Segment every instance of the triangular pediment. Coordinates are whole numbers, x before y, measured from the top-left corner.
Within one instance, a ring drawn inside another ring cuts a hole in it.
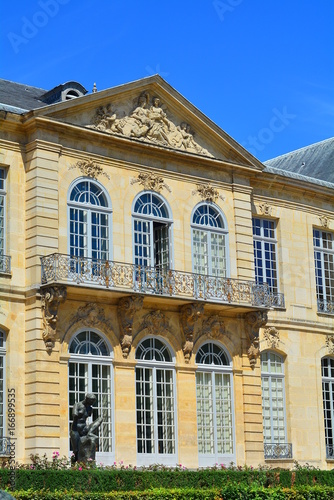
[[[141,80],[84,96],[79,98],[45,107],[34,111],[32,115],[52,118],[58,121],[97,131],[103,134],[170,149],[188,154],[193,154],[203,157],[235,163],[262,170],[263,165],[159,76],[155,75]]]

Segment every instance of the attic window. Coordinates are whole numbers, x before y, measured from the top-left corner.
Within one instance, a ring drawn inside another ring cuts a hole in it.
[[[75,90],[72,89],[68,91],[65,96],[65,100],[68,100],[76,98],[80,96],[81,95],[80,92],[79,92]]]

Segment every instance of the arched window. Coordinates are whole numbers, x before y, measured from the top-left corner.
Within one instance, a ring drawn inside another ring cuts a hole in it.
[[[220,277],[226,277],[228,274],[228,235],[227,226],[222,214],[212,203],[202,203],[195,208],[192,218],[192,234],[193,256],[193,271],[198,274],[209,275]]]
[[[322,372],[322,386],[323,400],[324,422],[325,434],[326,456],[327,459],[334,459],[334,359],[329,357],[324,357],[321,362]]]
[[[137,465],[145,465],[153,463],[163,463],[167,465],[173,465],[177,462],[176,445],[176,411],[175,388],[175,372],[172,354],[170,349],[164,342],[157,338],[146,338],[137,347],[135,356],[137,361],[136,374],[136,410],[137,432]]]
[[[223,463],[227,464],[235,460],[234,429],[233,393],[232,380],[232,364],[228,355],[222,347],[213,342],[207,342],[198,349],[196,356],[196,362],[198,366],[196,373],[197,421],[199,464],[201,466],[209,466],[218,463]]]
[[[76,182],[72,187],[69,194],[68,204],[69,210],[69,252],[71,256],[92,258],[94,261],[99,260],[109,260],[111,247],[111,208],[106,193],[98,183],[90,179],[83,179]]]
[[[264,439],[264,443],[270,445],[286,443],[287,439],[286,434],[285,411],[285,399],[284,376],[284,362],[281,356],[272,352],[265,352],[261,354],[261,370],[262,392],[263,425]]]
[[[6,382],[5,373],[5,357],[6,353],[5,340],[5,333],[0,330],[0,438],[5,437],[6,434],[5,423],[4,403],[5,399],[5,380]],[[3,453],[8,451],[6,442],[3,443],[0,439],[0,455]]]
[[[92,420],[102,416],[103,421],[97,432],[99,436],[99,444],[97,454],[97,460],[108,464],[113,463],[114,457],[113,406],[112,369],[112,352],[106,340],[98,332],[91,330],[86,330],[78,333],[74,336],[69,345],[70,360],[69,361],[69,424],[71,427],[72,421],[72,410],[75,403],[84,399],[87,393],[93,393],[97,398],[94,406]]]

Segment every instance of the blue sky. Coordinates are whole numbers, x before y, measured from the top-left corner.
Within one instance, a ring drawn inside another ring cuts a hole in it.
[[[48,89],[70,80],[78,81],[91,91],[95,81],[99,90],[125,83],[158,73],[226,132],[243,145],[262,161],[334,136],[334,0],[172,0],[161,2],[157,0],[112,0],[108,1],[56,0],[13,0],[2,3],[0,20],[1,24],[1,78]]]

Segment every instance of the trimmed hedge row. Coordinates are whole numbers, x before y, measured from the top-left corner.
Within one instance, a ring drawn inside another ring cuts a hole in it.
[[[315,469],[301,469],[294,471],[269,469],[271,470],[233,470],[229,469],[223,470],[176,471],[164,470],[160,471],[118,470],[93,469],[87,470],[55,470],[51,469],[37,470],[17,469],[16,474],[16,490],[71,490],[87,492],[134,491],[141,491],[160,488],[170,489],[175,488],[187,488],[200,489],[221,488],[231,483],[249,486],[261,486],[265,488],[278,486],[287,488],[308,485],[313,486],[320,485],[334,487],[334,471],[323,471]],[[6,469],[0,469],[0,489],[9,488],[11,483],[10,478],[10,471]]]
[[[98,493],[88,493],[72,491],[19,491],[15,492],[15,499],[20,500],[94,500],[110,499],[119,500],[268,500],[334,500],[334,490],[332,487],[308,486],[299,486],[295,488],[269,488],[228,484],[224,488],[216,489],[199,490],[186,488],[182,489],[157,489],[144,492],[120,492]]]

